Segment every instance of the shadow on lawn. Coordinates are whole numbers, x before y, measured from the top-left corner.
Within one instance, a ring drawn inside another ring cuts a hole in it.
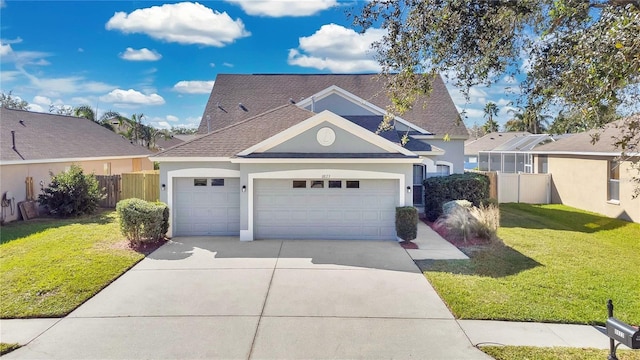
[[[565,206],[549,205],[539,205],[508,203],[510,204],[501,204],[500,208],[501,212],[500,227],[507,228],[549,229],[589,233],[616,229],[622,227],[628,226],[634,224],[621,220],[607,217],[570,208]]]
[[[415,262],[422,271],[443,272],[455,274],[480,276],[498,278],[517,274],[523,271],[535,268],[543,265],[508,246],[501,244],[483,246],[471,248],[471,247],[461,249],[470,257],[470,260],[419,260]]]
[[[43,216],[29,220],[21,220],[2,225],[0,229],[0,244],[4,244],[14,240],[29,236],[49,229],[62,227],[73,224],[92,224],[103,225],[115,221],[115,217],[109,216],[114,212],[110,209],[99,209],[96,214],[70,218],[60,218],[49,216]]]

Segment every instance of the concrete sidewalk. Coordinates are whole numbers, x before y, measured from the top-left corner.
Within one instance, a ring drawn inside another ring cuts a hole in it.
[[[609,343],[603,327],[599,326],[541,323],[474,320],[456,320],[473,346],[496,345],[530,346],[545,347],[565,347],[588,348],[608,349]],[[27,344],[42,334],[63,319],[34,319],[0,320],[1,335],[0,340],[5,343],[18,343],[22,345]],[[626,349],[623,344],[620,349]]]
[[[422,221],[418,220],[418,227],[417,238],[411,242],[417,244],[420,249],[407,249],[407,251],[413,260],[425,260],[429,259],[436,260],[463,259],[470,259],[455,246],[444,239],[437,233]]]

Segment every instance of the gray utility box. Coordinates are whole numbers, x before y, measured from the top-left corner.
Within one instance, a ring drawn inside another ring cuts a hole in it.
[[[633,327],[615,318],[611,317],[606,320],[606,328],[608,337],[614,339],[632,349],[640,349],[640,330]]]

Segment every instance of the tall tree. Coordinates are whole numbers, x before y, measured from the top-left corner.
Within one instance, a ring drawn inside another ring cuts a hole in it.
[[[483,117],[487,118],[487,122],[483,125],[483,129],[485,133],[496,132],[499,130],[499,126],[497,122],[492,117],[497,116],[499,109],[497,105],[493,102],[488,102],[483,109],[484,113]]]
[[[640,16],[640,0],[369,0],[355,17],[355,24],[361,26],[363,31],[372,26],[379,26],[386,31],[382,40],[374,44],[384,74],[396,74],[387,78],[389,95],[396,111],[401,112],[411,108],[419,96],[430,92],[433,78],[438,73],[451,74],[455,84],[466,89],[478,84],[491,85],[506,75],[524,74],[522,104],[538,114],[552,104],[563,108],[567,111],[588,109],[584,116],[595,116],[594,109],[601,105],[625,108],[628,113],[640,110]],[[621,149],[625,149],[625,139],[640,139],[640,117],[628,117],[622,126],[625,134]]]
[[[3,108],[22,110],[28,110],[29,103],[19,98],[12,95],[12,90],[7,93],[1,92],[0,95],[0,106]]]

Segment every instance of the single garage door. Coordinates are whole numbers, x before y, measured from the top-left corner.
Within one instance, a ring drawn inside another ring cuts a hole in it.
[[[255,181],[254,218],[254,230],[256,239],[342,239],[387,240],[396,239],[395,228],[395,208],[398,203],[398,180],[321,180],[263,179]]]
[[[240,212],[239,207],[240,198],[239,191],[239,178],[175,178],[174,205],[173,216],[175,229],[173,233],[177,236],[213,235],[239,235]]]

